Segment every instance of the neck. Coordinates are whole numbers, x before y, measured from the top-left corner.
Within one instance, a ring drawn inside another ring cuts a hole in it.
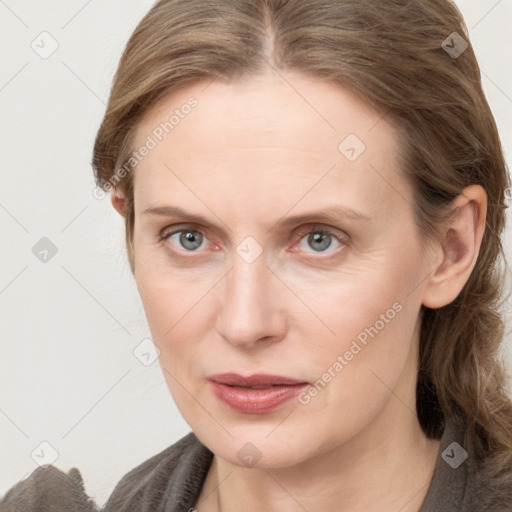
[[[390,407],[347,445],[337,447],[292,467],[265,469],[239,467],[215,456],[195,508],[200,512],[222,512],[233,510],[267,511],[344,510],[352,512],[381,512],[386,511],[417,512],[426,496],[436,463],[440,444],[440,440],[430,440],[423,434],[416,415],[397,398],[392,396]]]

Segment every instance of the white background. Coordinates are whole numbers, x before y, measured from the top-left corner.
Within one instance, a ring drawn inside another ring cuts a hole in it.
[[[146,0],[69,0],[65,2],[26,0],[0,0],[0,32],[1,50],[0,83],[1,154],[0,219],[2,235],[0,269],[0,462],[0,495],[38,467],[31,455],[35,452],[50,457],[53,449],[39,443],[48,442],[59,455],[54,464],[65,472],[76,465],[83,475],[87,492],[101,506],[121,476],[141,462],[165,448],[190,431],[172,401],[157,361],[146,367],[132,353],[137,345],[150,335],[143,310],[125,255],[123,221],[112,207],[108,196],[101,201],[91,195],[95,185],[90,163],[94,138],[101,121],[115,68],[128,37],[153,2]],[[512,156],[512,73],[509,64],[512,52],[512,0],[459,0],[482,71],[484,88],[499,128],[509,167]],[[43,30],[49,32],[60,46],[48,59],[42,59],[30,46]],[[45,264],[32,254],[32,247],[43,237],[49,237],[59,252]],[[503,352],[512,368],[511,339],[509,335]],[[508,227],[507,246],[511,237]]]

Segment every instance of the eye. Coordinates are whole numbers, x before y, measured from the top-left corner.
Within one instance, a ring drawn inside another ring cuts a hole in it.
[[[303,246],[298,248],[301,252],[312,253],[325,253],[333,244],[333,240],[338,244],[338,248],[346,245],[346,242],[343,238],[343,236],[323,227],[315,226],[306,226],[295,235],[299,237],[299,244],[304,240],[306,245],[313,249],[312,251],[305,250]],[[163,231],[159,237],[160,241],[169,241],[173,246],[186,252],[198,252],[207,245],[207,239],[204,232],[191,226],[182,226],[181,229],[175,229],[169,232]],[[329,254],[336,251],[328,251]]]
[[[308,227],[298,232],[298,236],[301,236],[299,242],[305,241],[305,246],[313,248],[313,253],[323,253],[333,245],[333,239],[338,246],[339,247],[346,245],[343,237],[328,229],[315,226],[312,227]],[[335,251],[327,251],[330,253]],[[307,250],[303,252],[308,252]]]
[[[186,229],[177,230],[161,235],[160,238],[163,241],[169,240],[174,245],[181,249],[183,249],[188,252],[198,252],[199,249],[207,239],[202,231],[191,228],[184,228]]]

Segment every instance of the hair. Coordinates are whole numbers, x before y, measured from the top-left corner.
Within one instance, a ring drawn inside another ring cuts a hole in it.
[[[143,116],[165,96],[192,83],[219,78],[227,80],[255,76],[271,67],[279,71],[292,71],[340,84],[376,110],[398,131],[401,168],[413,185],[417,226],[423,240],[434,240],[452,211],[451,202],[470,184],[482,185],[488,196],[486,227],[475,267],[457,299],[438,310],[422,306],[416,402],[418,418],[427,437],[439,439],[443,433],[447,414],[459,419],[464,425],[465,447],[481,461],[481,470],[493,483],[497,494],[512,500],[512,402],[506,390],[507,374],[498,352],[505,333],[502,314],[505,261],[501,239],[505,221],[506,195],[510,182],[497,127],[482,88],[480,71],[462,14],[451,0],[216,0],[160,0],[142,19],[128,42],[115,75],[106,112],[94,144],[93,163],[97,186],[108,190],[118,168],[125,168],[131,157],[134,132]],[[125,198],[126,245],[132,274],[135,268],[133,245],[134,212],[133,171],[117,182],[112,190]],[[455,32],[468,46],[459,56],[450,55],[442,43]]]

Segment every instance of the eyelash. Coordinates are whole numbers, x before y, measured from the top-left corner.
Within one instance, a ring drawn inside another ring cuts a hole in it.
[[[329,254],[329,256],[324,256],[324,258],[330,257],[342,250],[343,246],[347,245],[347,240],[341,235],[328,228],[317,225],[304,226],[304,227],[294,234],[294,243],[300,241],[305,235],[313,233],[319,233],[323,235],[329,235],[336,239],[341,245],[341,247]],[[190,231],[199,233],[205,237],[207,237],[207,233],[203,230],[199,229],[192,225],[181,225],[178,227],[171,231],[165,231],[169,228],[165,228],[159,233],[158,238],[160,242],[168,241],[169,238],[175,234],[185,231]],[[197,251],[185,251],[183,252],[193,253]],[[321,255],[322,251],[317,254]],[[306,254],[312,254],[311,252]]]

